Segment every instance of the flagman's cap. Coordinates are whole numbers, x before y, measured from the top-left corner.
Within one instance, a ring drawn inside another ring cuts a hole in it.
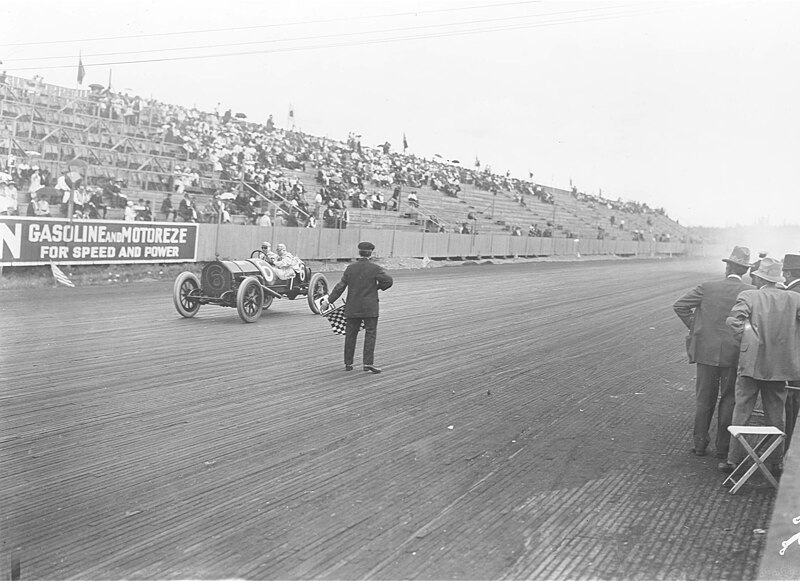
[[[769,257],[766,257],[762,259],[757,271],[751,274],[769,282],[778,283],[784,282],[784,279],[782,275],[783,266],[782,262]]]
[[[750,252],[749,248],[740,246],[734,246],[733,250],[731,254],[730,258],[721,259],[725,262],[748,267],[750,266]]]
[[[360,242],[358,245],[358,250],[368,251],[372,251],[375,249],[375,245],[373,243],[364,241],[365,242]]]

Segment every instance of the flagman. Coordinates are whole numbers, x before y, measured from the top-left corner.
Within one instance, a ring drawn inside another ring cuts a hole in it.
[[[374,365],[374,352],[376,343],[379,308],[378,290],[387,290],[393,285],[393,279],[382,267],[369,260],[375,248],[374,244],[367,242],[359,242],[358,247],[360,259],[346,268],[340,282],[335,285],[327,300],[321,302],[322,310],[326,310],[328,306],[340,297],[344,290],[348,289],[347,302],[345,306],[346,327],[344,351],[345,371],[352,371],[357,338],[362,322],[365,329],[363,352],[363,370],[378,374],[382,370]]]

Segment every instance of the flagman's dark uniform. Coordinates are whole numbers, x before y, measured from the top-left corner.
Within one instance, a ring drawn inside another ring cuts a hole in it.
[[[335,285],[328,298],[328,302],[332,303],[341,296],[345,289],[349,289],[344,313],[347,321],[345,337],[344,358],[346,370],[352,370],[358,333],[363,321],[365,332],[363,358],[364,371],[380,373],[380,369],[374,366],[374,351],[376,342],[379,311],[378,290],[386,290],[392,286],[394,280],[380,266],[370,260],[370,256],[375,247],[370,242],[361,242],[358,246],[360,257],[358,261],[348,266],[344,273],[340,282]]]

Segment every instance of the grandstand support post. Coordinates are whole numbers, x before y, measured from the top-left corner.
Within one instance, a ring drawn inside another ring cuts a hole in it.
[[[223,206],[219,206],[218,215],[217,225],[215,233],[215,237],[214,248],[215,259],[219,260],[218,244],[219,238],[220,226],[222,222]]]
[[[396,211],[393,224],[393,229],[392,240],[390,250],[390,257],[395,257],[395,241],[398,222],[400,215],[400,207],[403,193],[401,187],[398,197]]]

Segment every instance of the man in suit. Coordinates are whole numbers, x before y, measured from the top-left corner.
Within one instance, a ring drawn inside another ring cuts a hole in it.
[[[784,446],[785,450],[789,449],[800,408],[800,381],[789,381],[788,384],[786,404],[785,405],[786,427],[785,431],[786,435]],[[785,279],[784,290],[800,293],[800,254],[785,254],[783,262],[783,275]]]
[[[765,256],[754,275],[762,279],[765,283],[760,289],[741,292],[726,322],[741,338],[738,374],[735,390],[735,404],[732,421],[733,425],[747,425],[759,394],[763,405],[766,424],[785,431],[786,381],[800,381],[800,293],[788,292],[776,286],[783,281],[782,262]],[[737,439],[732,437],[727,462],[719,465],[720,470],[729,474],[745,456],[745,451]],[[775,475],[780,475],[783,451],[781,445],[768,460]]]
[[[358,244],[359,257],[358,261],[348,266],[343,274],[341,281],[335,285],[327,300],[320,302],[323,310],[341,296],[345,289],[349,289],[344,313],[346,320],[344,354],[345,370],[350,372],[353,368],[354,356],[357,338],[362,322],[365,328],[365,334],[363,352],[363,370],[378,374],[382,370],[374,365],[374,353],[377,335],[379,308],[378,290],[386,290],[392,286],[394,280],[380,266],[369,259],[376,246],[369,242],[362,242]]]
[[[687,349],[690,363],[696,363],[696,409],[693,434],[694,447],[690,451],[699,456],[705,456],[709,440],[709,430],[716,406],[717,414],[716,457],[723,459],[728,455],[730,438],[727,431],[733,413],[737,363],[739,354],[739,342],[733,331],[724,324],[739,293],[754,287],[742,282],[742,276],[748,271],[750,256],[749,248],[735,246],[730,257],[722,261],[727,263],[724,279],[704,282],[675,302],[673,309],[689,330]]]

